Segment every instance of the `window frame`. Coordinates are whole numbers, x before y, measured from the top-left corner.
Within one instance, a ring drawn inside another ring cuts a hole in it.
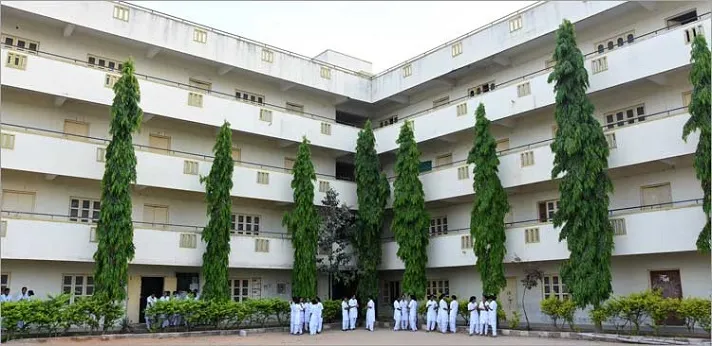
[[[74,303],[76,299],[80,299],[87,298],[92,296],[94,292],[95,284],[94,275],[89,274],[63,273],[60,287],[60,291],[64,294],[64,293],[70,293],[70,303]],[[82,277],[81,290],[81,294],[77,295],[76,293],[77,287],[78,289],[76,277]],[[68,277],[71,277],[71,283],[66,285],[65,280]],[[66,292],[65,288],[69,287],[71,291]],[[88,282],[91,277],[92,284],[90,285]],[[87,293],[90,286],[91,288],[91,293]]]
[[[558,212],[560,204],[560,199],[550,199],[536,202],[537,217],[540,223],[548,223],[553,222],[553,219],[556,212]],[[544,204],[544,210],[546,218],[543,218],[544,214],[543,215],[541,208]],[[552,207],[554,208],[550,208],[550,202]]]
[[[243,302],[252,299],[252,283],[252,278],[231,277],[229,280],[230,290],[230,296],[233,301],[238,302]],[[235,295],[235,289],[239,289],[239,294]],[[239,281],[239,285],[234,285]],[[246,285],[243,284],[246,282]]]
[[[431,217],[430,222],[428,228],[428,233],[429,237],[443,236],[448,234],[448,219],[447,215],[440,215],[442,216]],[[440,222],[440,224],[437,223]]]
[[[69,211],[69,215],[68,220],[71,222],[86,224],[96,224],[100,218],[101,206],[101,202],[100,198],[90,198],[86,197],[70,196]],[[89,208],[87,209],[90,216],[89,218],[85,218],[81,216],[81,211],[85,209],[83,206],[85,201],[89,201]],[[72,207],[72,203],[73,199],[78,201],[78,207]],[[77,210],[77,216],[72,215],[72,210]],[[93,216],[96,211],[98,217],[94,218]],[[98,210],[94,207],[98,204],[99,206]]]
[[[568,291],[568,289],[564,283],[560,274],[545,274],[542,278],[541,285],[542,283],[542,298],[546,299],[553,296],[560,300],[569,300],[571,295]],[[558,288],[559,292],[555,292],[554,287]],[[558,283],[553,282],[556,277]],[[549,293],[546,292],[546,288],[549,288]]]
[[[230,226],[230,233],[245,236],[260,236],[261,224],[262,216],[257,214],[248,214],[235,212],[231,213]],[[242,226],[242,230],[238,229],[238,226]],[[243,221],[239,221],[241,216]],[[250,230],[245,230],[250,227]],[[248,224],[248,217],[250,220]]]

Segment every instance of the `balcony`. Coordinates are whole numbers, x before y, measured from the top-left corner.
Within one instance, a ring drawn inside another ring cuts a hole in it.
[[[614,237],[615,247],[613,255],[617,256],[696,251],[696,239],[705,222],[701,199],[675,202],[665,205],[629,207],[610,211],[611,221],[617,233]],[[523,221],[509,224],[506,231],[507,241],[507,253],[504,263],[563,260],[569,257],[565,242],[558,242],[559,232],[551,223],[540,223],[536,221]],[[432,237],[428,249],[428,268],[471,266],[477,261],[471,248],[462,248],[462,235],[469,235],[469,229],[450,231],[447,235]],[[405,267],[396,254],[398,246],[395,241],[389,240],[383,244],[382,270],[401,270]],[[536,236],[527,238],[525,234],[535,232]]]
[[[31,213],[4,213],[2,223],[5,234],[1,246],[4,259],[82,262],[93,262],[93,255],[97,248],[94,224],[67,222],[68,216]],[[136,250],[132,264],[201,267],[205,244],[200,239],[202,226],[168,225],[150,225],[134,222],[134,242]],[[293,261],[293,248],[287,234],[262,232],[259,237],[233,235],[230,240],[231,250],[229,261],[229,267],[236,268],[291,269]]]
[[[12,148],[2,148],[2,168],[15,170],[96,180],[102,179],[104,169],[103,152],[107,144],[105,140],[94,138],[80,138],[88,141],[72,140],[63,137],[61,133],[24,127],[10,126],[4,123],[3,136],[10,135],[15,136]],[[208,156],[176,151],[156,153],[157,149],[137,145],[137,185],[198,192],[204,193],[205,187],[199,182],[199,176],[208,176],[212,163],[212,158]],[[282,168],[246,162],[237,162],[233,174],[233,196],[289,203],[293,202],[291,185],[292,175],[288,170]],[[327,185],[337,191],[342,202],[355,208],[357,203],[355,183],[336,179],[332,177],[319,175],[315,184],[315,194],[314,203],[320,205],[325,193],[320,191],[320,185]]]
[[[480,102],[487,106],[487,115],[490,120],[494,121],[554,104],[553,85],[546,83],[550,70],[542,70],[501,84],[493,91],[473,97],[465,97],[452,100],[448,106],[403,117],[398,120],[412,120],[414,124],[416,141],[421,142],[472,128],[474,124],[473,113]],[[705,33],[710,33],[710,20],[703,20],[670,29],[663,29],[642,35],[636,38],[634,43],[602,54],[595,53],[587,54],[584,63],[589,73],[590,86],[589,93],[597,92],[629,82],[682,67],[690,64],[690,45],[685,42],[684,31],[692,27],[702,26]],[[377,152],[382,153],[397,149],[396,139],[400,130],[399,126],[388,126],[375,130],[375,135],[378,145]],[[592,61],[603,57],[607,59],[607,70],[592,74]],[[530,84],[530,95],[518,97],[517,86],[526,82]],[[467,116],[457,116],[457,105],[467,103]],[[665,54],[660,54],[661,49],[665,49]]]
[[[80,27],[105,33],[108,40],[112,35],[139,42],[148,46],[147,51],[165,49],[216,62],[230,67],[234,67],[260,74],[303,85],[323,91],[346,96],[366,102],[370,102],[370,78],[351,70],[252,40],[129,3],[108,1],[66,1],[61,3],[43,2],[4,1],[1,6],[11,8],[58,21],[64,25],[73,24]],[[194,42],[194,32],[197,28],[206,33],[205,43]],[[111,14],[115,12],[115,6],[125,7],[125,18],[112,18]],[[327,79],[319,77],[321,67],[330,68],[331,79]]]
[[[185,84],[144,75],[137,75],[141,92],[141,107],[146,114],[153,114],[195,123],[205,124],[217,127],[222,126],[224,120],[228,120],[234,130],[296,142],[301,142],[303,136],[307,136],[312,145],[348,152],[354,152],[358,132],[357,128],[336,123],[333,119],[318,115],[305,113],[297,114],[275,106],[238,101],[234,96],[207,90],[198,90]],[[110,87],[115,80],[116,72],[90,68],[86,62],[41,52],[36,55],[19,52],[25,58],[22,68],[9,68],[3,66],[1,79],[2,85],[98,104],[111,105],[115,93]],[[2,61],[7,62],[7,54],[15,51],[2,47]]]

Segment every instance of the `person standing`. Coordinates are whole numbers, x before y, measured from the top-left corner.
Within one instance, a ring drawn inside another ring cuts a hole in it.
[[[308,330],[310,335],[316,335],[316,334],[318,330],[318,324],[319,318],[318,307],[316,299],[312,299],[312,301],[306,305],[309,310],[309,318],[310,318]]]
[[[469,327],[468,332],[471,337],[477,331],[477,327],[479,323],[479,315],[477,309],[477,302],[475,296],[471,296],[467,307],[469,315]]]
[[[409,323],[412,331],[416,331],[418,330],[417,325],[417,301],[415,295],[411,295],[410,300],[408,307],[409,315]]]
[[[487,326],[489,313],[488,311],[489,305],[487,301],[486,302],[486,297],[483,295],[482,299],[479,304],[479,325],[480,323],[479,330],[480,331],[479,335],[486,335],[487,331]]]
[[[307,300],[304,304],[305,310],[304,329],[305,331],[309,331],[311,334],[311,322],[312,306],[312,302]]]
[[[323,311],[324,307],[319,297],[316,297],[318,312],[318,319],[317,334],[320,334],[322,330],[323,324]]]
[[[408,305],[406,298],[406,297],[405,293],[401,298],[400,302],[399,302],[401,310],[401,323],[400,327],[403,331],[408,329],[408,320],[409,316]]]
[[[22,287],[21,291],[16,298],[15,301],[19,301],[28,300],[29,298],[28,294],[27,293],[28,290],[27,287]]]
[[[343,297],[342,304],[341,302],[342,314],[342,331],[346,331],[349,330],[350,321],[349,316],[349,304],[347,301],[347,297]]]
[[[303,331],[303,325],[304,311],[303,298],[296,298],[295,301],[296,316],[295,325],[295,334],[298,335],[302,335]]]
[[[398,299],[395,299],[393,303],[394,313],[394,331],[398,331],[400,329],[401,317],[401,307],[400,303]]]
[[[147,329],[151,330],[152,317],[145,312],[155,305],[158,300],[157,299],[155,295],[155,293],[151,293],[146,299],[146,307],[144,311],[144,318],[146,325]]]
[[[10,294],[10,288],[5,288],[0,296],[0,302],[11,302],[12,300],[12,298]]]
[[[490,296],[489,299],[489,310],[490,308],[488,323],[492,330],[492,336],[495,337],[497,336],[497,305],[498,307],[496,300],[494,296]]]
[[[459,301],[458,303],[457,298],[454,294],[452,297],[452,301],[450,302],[449,315],[448,322],[449,320],[449,328],[452,333],[456,333],[456,321],[459,309]]]
[[[374,331],[375,317],[375,304],[372,298],[370,297],[369,296],[367,304],[366,319],[366,329],[372,332]]]
[[[351,299],[349,301],[349,312],[350,330],[355,330],[358,314],[358,302],[355,295],[353,295]]]
[[[426,304],[426,328],[428,332],[434,331],[437,317],[437,304],[433,295],[429,295],[428,300]]]
[[[293,335],[295,334],[295,327],[294,329],[295,321],[295,305],[294,300],[297,298],[293,297],[292,296],[292,300],[289,302],[290,308],[290,334]]]
[[[439,302],[438,316],[438,322],[437,320],[438,328],[442,334],[446,333],[447,329],[448,321],[448,305],[445,299],[445,295],[441,294]]]

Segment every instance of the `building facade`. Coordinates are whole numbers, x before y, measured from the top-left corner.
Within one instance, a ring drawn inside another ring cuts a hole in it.
[[[539,2],[375,75],[370,63],[329,49],[314,59],[124,2],[100,1],[2,2],[2,286],[16,291],[27,285],[40,296],[62,292],[83,296],[93,294],[92,257],[96,247],[94,223],[101,207],[99,201],[113,90],[122,61],[134,57],[145,115],[141,130],[134,135],[138,176],[133,195],[135,257],[130,267],[127,308],[130,321],[139,322],[143,298],[152,291],[194,289],[203,285],[200,270],[204,248],[199,235],[207,220],[200,175],[208,175],[216,132],[225,119],[233,128],[234,188],[230,287],[234,300],[289,296],[293,248],[280,219],[292,202],[291,169],[302,135],[310,139],[317,175],[314,204],[319,205],[329,187],[337,190],[342,201],[357,210],[352,161],[358,132],[368,117],[374,122],[378,152],[385,172],[392,178],[399,124],[412,119],[421,155],[421,178],[431,219],[428,272],[429,290],[465,297],[482,294],[468,230],[472,198],[472,167],[466,164],[477,105],[484,102],[498,145],[501,179],[513,208],[507,216],[506,288],[499,296],[508,314],[526,307],[532,321],[545,321],[537,306],[542,298],[567,295],[557,271],[568,253],[550,219],[557,208],[557,181],[551,180],[554,97],[552,85],[547,83],[556,29],[564,18],[574,22],[590,80],[589,95],[610,145],[609,172],[616,188],[611,196],[611,220],[616,233],[612,270],[615,295],[661,287],[668,296],[710,296],[710,258],[696,253],[695,240],[703,225],[702,192],[691,165],[698,137],[681,140],[690,94],[690,42],[695,35],[710,35],[710,2]],[[388,216],[383,229],[380,307],[399,294],[403,263],[398,259]],[[521,276],[528,266],[537,266],[547,274],[542,283],[522,298]],[[320,278],[319,295],[329,295],[329,282]],[[581,313],[576,322],[588,323],[586,314]]]

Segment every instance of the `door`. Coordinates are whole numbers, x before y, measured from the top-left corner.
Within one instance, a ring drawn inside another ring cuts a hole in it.
[[[152,293],[156,295],[156,297],[160,297],[162,293],[164,286],[164,277],[140,277],[140,295],[139,306],[138,323],[142,323],[145,322],[144,318],[144,314],[147,303],[146,300]]]
[[[506,280],[506,286],[500,293],[498,297],[503,309],[508,317],[512,316],[513,312],[518,311],[518,296],[517,292],[518,282],[516,277],[507,277]]]
[[[141,306],[140,308],[141,294],[141,277],[132,275],[129,276],[127,294],[127,303],[126,314],[128,318],[130,323],[139,323],[143,320],[140,319],[140,314]]]
[[[200,290],[199,277],[199,273],[176,273],[177,283],[177,291],[190,292],[194,290]]]
[[[679,270],[665,270],[663,271],[650,271],[651,288],[654,290],[659,290],[664,298],[682,298],[681,278]],[[664,321],[668,325],[682,325],[683,321],[675,316],[671,315]]]

